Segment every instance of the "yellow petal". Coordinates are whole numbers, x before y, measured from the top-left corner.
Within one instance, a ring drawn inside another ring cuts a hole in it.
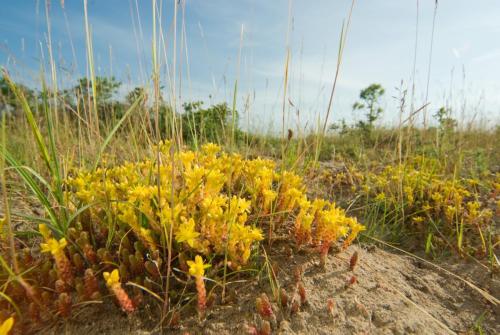
[[[40,244],[41,248],[41,251],[44,252],[50,252],[51,250],[48,244],[46,243],[42,243]]]
[[[65,238],[61,238],[59,241],[59,248],[62,249],[67,246],[67,242]]]
[[[5,335],[9,334],[10,331],[13,326],[14,322],[14,320],[12,316],[4,321],[0,327],[0,335]]]
[[[113,282],[114,283],[118,283],[120,280],[119,273],[118,269],[114,269],[111,274],[110,277],[110,278]]]
[[[202,277],[204,274],[204,269],[210,267],[210,264],[204,264],[202,257],[198,255],[195,256],[195,261],[188,261],[187,263],[189,266],[189,272],[191,276],[198,277]]]
[[[51,233],[48,227],[44,224],[40,224],[39,226],[39,230],[41,234],[45,239],[49,239],[51,237]]]

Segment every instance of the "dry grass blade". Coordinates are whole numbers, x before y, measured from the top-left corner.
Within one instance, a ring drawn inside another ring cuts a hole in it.
[[[38,125],[34,115],[24,94],[23,93],[12,80],[5,69],[2,69],[3,76],[6,80],[9,87],[15,95],[22,107],[24,113],[34,136],[41,156],[50,172],[53,168],[51,162],[49,152],[44,141],[42,133]]]
[[[98,165],[101,159],[101,157],[106,148],[113,137],[122,124],[127,118],[140,104],[143,99],[143,95],[140,95],[125,113],[110,132],[106,138],[101,146],[97,156],[97,158],[94,164],[94,170]]]
[[[164,300],[158,295],[152,291],[145,287],[139,284],[132,282],[127,282],[126,285],[136,287],[146,292],[156,299],[162,304],[164,303]]]

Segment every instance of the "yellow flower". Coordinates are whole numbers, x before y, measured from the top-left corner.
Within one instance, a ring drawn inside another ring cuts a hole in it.
[[[360,232],[366,230],[366,227],[360,224],[359,224],[355,218],[349,218],[348,221],[349,219],[348,225],[350,226],[351,230],[351,231],[347,237],[344,241],[343,245],[346,247],[350,245],[354,240]]]
[[[185,171],[184,177],[185,179],[186,188],[189,193],[193,192],[198,191],[201,186],[203,183],[204,178],[207,173],[207,170],[203,167],[195,166],[195,167],[189,170]]]
[[[443,196],[439,193],[437,192],[433,192],[435,193],[432,193],[431,197],[434,201],[436,204],[440,204],[443,200]]]
[[[218,153],[221,149],[219,146],[213,143],[206,143],[208,144],[204,144],[201,149],[207,155],[212,155]]]
[[[106,285],[110,288],[112,288],[115,284],[119,284],[120,282],[120,278],[118,269],[114,269],[111,273],[107,272],[105,272],[104,271],[103,276],[106,282]]]
[[[222,188],[224,185],[225,179],[225,175],[219,171],[217,170],[207,171],[205,186],[204,184],[204,190],[207,196],[208,195],[215,195],[220,192]]]
[[[208,264],[204,264],[202,257],[198,255],[195,256],[195,261],[187,261],[187,263],[189,267],[189,273],[191,276],[198,277],[203,277],[204,275],[204,271],[205,269],[210,267],[212,265]]]
[[[472,179],[467,179],[467,183],[468,182],[470,186],[475,186],[479,185],[479,180],[475,179],[474,179],[470,178]]]
[[[138,200],[140,201],[149,200],[154,196],[157,191],[156,191],[154,186],[137,186],[130,191],[130,196],[129,198],[131,202],[134,202]]]
[[[353,231],[361,232],[366,230],[366,227],[363,225],[359,223],[358,223],[356,218],[348,218],[349,222],[348,223],[352,230]]]
[[[475,218],[479,216],[479,209],[481,205],[478,201],[474,201],[472,202],[467,202],[467,208],[469,213],[468,213],[471,218]]]
[[[14,321],[13,317],[11,317],[7,319],[0,325],[0,335],[5,335],[9,334],[10,331],[13,326],[14,322]]]
[[[220,217],[223,213],[223,206],[226,206],[227,200],[228,199],[224,197],[219,195],[217,196],[207,196],[202,200],[201,204],[201,208],[208,218],[215,218]]]
[[[141,227],[140,228],[140,236],[152,250],[156,250],[157,249],[156,246],[155,241],[152,235],[152,231],[148,229]]]
[[[195,241],[198,237],[201,234],[195,231],[195,224],[194,220],[190,217],[189,221],[183,223],[179,225],[179,229],[176,234],[175,238],[178,243],[186,242],[190,247],[193,247]]]
[[[258,228],[251,228],[248,234],[249,239],[253,242],[254,241],[259,241],[263,240],[263,238],[262,231]]]
[[[251,202],[245,199],[236,197],[237,196],[233,196],[230,201],[228,211],[228,215],[232,216],[236,216],[244,213],[249,212]]]
[[[494,183],[494,189],[499,192],[500,192],[500,183]]]
[[[303,194],[299,189],[295,188],[291,188],[282,193],[281,202],[281,209],[287,210],[291,210],[295,207],[296,203],[300,200]]]
[[[454,206],[446,206],[445,210],[445,214],[446,218],[450,221],[452,221],[454,217],[457,212],[457,208]]]
[[[231,239],[233,239],[237,241],[245,243],[245,242],[249,245],[255,241],[259,241],[263,239],[262,232],[259,228],[253,228],[239,223],[234,225],[233,224],[232,230],[233,228]]]
[[[245,224],[255,217],[270,221],[269,214],[277,215],[276,222],[283,222],[300,211],[296,225],[296,238],[305,244],[326,239],[330,244],[350,234],[351,227],[345,212],[328,201],[320,199],[308,201],[306,193],[306,187],[301,177],[292,172],[278,171],[273,161],[258,158],[249,160],[235,154],[225,154],[218,145],[206,144],[201,150],[193,151],[178,150],[169,142],[159,144],[160,157],[150,157],[138,162],[132,162],[97,169],[91,172],[84,170],[77,171],[74,178],[68,180],[69,187],[66,195],[70,204],[76,208],[88,205],[88,220],[98,225],[106,225],[109,219],[116,220],[124,230],[131,230],[145,247],[151,250],[157,250],[159,234],[163,229],[173,230],[175,241],[175,252],[182,253],[194,252],[190,272],[195,275],[202,276],[206,267],[200,257],[193,258],[197,253],[207,260],[227,254],[232,268],[236,269],[246,264],[258,242],[265,238],[261,229]],[[56,241],[47,227],[43,225],[40,230],[45,242],[44,250],[57,253],[58,269],[63,269],[71,262],[62,251],[66,240]],[[105,276],[107,284],[116,286],[113,290],[119,290],[119,271],[113,271]],[[388,200],[393,191],[389,188],[375,191],[375,184],[373,192],[385,192]],[[353,171],[354,179],[368,181],[359,172]],[[337,176],[339,182],[346,182],[348,175],[342,173]],[[287,209],[292,213],[278,213]]]
[[[412,219],[413,222],[417,224],[425,222],[424,221],[424,217],[420,216],[414,216]]]
[[[316,238],[321,241],[329,243],[334,242],[337,238],[345,236],[348,232],[349,228],[346,224],[346,220],[348,220],[343,210],[337,207],[332,202],[327,210],[321,210],[317,212],[318,218],[318,224],[316,232]],[[347,222],[350,226],[352,223]]]
[[[42,243],[40,244],[42,252],[49,252],[53,255],[56,255],[61,253],[67,244],[65,238],[61,238],[58,242],[57,240],[53,238],[49,238],[46,243]]]
[[[349,230],[349,227],[345,226],[339,226],[338,229],[338,234],[340,237],[344,237],[348,234]],[[365,229],[364,226],[360,226],[363,227],[360,229],[364,230]]]
[[[428,212],[431,211],[433,207],[431,206],[430,205],[428,202],[426,202],[422,205],[422,209],[424,212]]]
[[[134,227],[138,226],[138,219],[134,209],[132,206],[119,206],[120,210],[118,215],[117,216],[118,219],[132,227]]]
[[[42,236],[47,240],[51,237],[51,233],[48,227],[44,224],[40,224],[39,226],[39,230]]]
[[[265,189],[262,193],[264,201],[264,209],[268,209],[270,207],[271,203],[271,202],[275,200],[277,196],[277,192],[276,192],[273,190],[269,189]]]

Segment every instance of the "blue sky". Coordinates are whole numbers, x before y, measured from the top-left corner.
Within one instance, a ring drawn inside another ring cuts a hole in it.
[[[235,82],[238,78],[237,104],[244,127],[248,123],[253,128],[281,127],[284,70],[287,44],[290,49],[290,79],[287,94],[287,120],[287,127],[293,128],[296,124],[311,127],[325,114],[336,65],[341,25],[347,16],[351,0],[288,1],[284,0],[186,0],[184,12],[179,4],[177,30],[176,91],[180,101],[232,102]],[[360,116],[353,114],[350,107],[361,89],[374,82],[380,83],[387,89],[382,103],[385,108],[384,122],[394,122],[397,118],[396,86],[408,89],[408,106],[410,101],[413,78],[415,82],[414,106],[421,106],[425,101],[435,0],[383,0],[376,1],[358,0],[355,5],[332,112],[331,120],[354,120]],[[499,122],[500,115],[500,43],[500,2],[495,0],[472,1],[466,0],[440,0],[437,12],[429,88],[429,115],[444,104],[452,107],[457,118]],[[97,75],[113,75],[122,81],[121,95],[137,85],[146,85],[150,82],[152,33],[152,0],[88,0],[88,10],[94,48]],[[0,65],[5,66],[19,80],[35,86],[40,76],[40,64],[47,64],[47,26],[44,0],[1,1],[2,9],[0,24]],[[54,55],[57,65],[59,87],[69,86],[87,73],[83,0],[66,0],[64,11],[59,1],[51,0],[50,17]],[[174,1],[158,0],[159,23],[164,36],[160,49],[161,75],[166,97],[173,82],[167,78],[173,74],[173,23]],[[413,73],[417,12],[418,3],[418,40],[415,79]]]

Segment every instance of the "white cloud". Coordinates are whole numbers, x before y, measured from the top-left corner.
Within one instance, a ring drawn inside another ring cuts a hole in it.
[[[472,62],[480,63],[487,62],[494,60],[500,60],[500,48],[498,48],[486,52],[478,56],[474,57],[471,61]]]

